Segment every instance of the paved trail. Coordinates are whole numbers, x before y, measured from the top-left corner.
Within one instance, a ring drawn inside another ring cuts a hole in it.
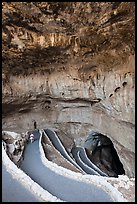
[[[65,201],[72,202],[112,202],[112,199],[109,194],[108,194],[100,188],[96,186],[91,184],[87,184],[83,182],[77,181],[78,180],[68,178],[64,176],[58,174],[53,171],[52,171],[43,164],[40,158],[39,145],[39,140],[36,140],[33,144],[29,143],[26,148],[24,156],[24,160],[21,166],[21,169],[27,174],[36,182],[55,196]]]
[[[7,171],[5,166],[2,163],[2,202],[40,202],[40,200],[38,200],[32,192],[28,191],[29,190],[25,188],[17,179],[13,178],[13,176]]]

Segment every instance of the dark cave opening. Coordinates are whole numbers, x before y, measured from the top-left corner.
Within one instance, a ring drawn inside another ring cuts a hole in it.
[[[122,175],[126,173],[125,172],[123,165],[120,160],[117,152],[112,142],[107,136],[97,132],[92,132],[87,138],[84,145],[88,158],[97,166],[110,177],[118,177],[118,175]]]

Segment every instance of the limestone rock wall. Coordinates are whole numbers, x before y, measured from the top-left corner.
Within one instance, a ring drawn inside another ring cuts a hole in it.
[[[134,176],[134,170],[135,116],[135,41],[135,2],[26,2],[2,2],[2,79],[3,129],[6,129],[21,132],[29,130],[33,127],[32,122],[35,118],[40,128],[47,126],[63,130],[67,134],[75,138],[76,143],[81,143],[91,129],[95,129],[107,135],[112,139],[115,146],[124,165],[127,175]]]
[[[73,69],[67,70],[69,71],[54,72],[50,74],[40,75],[41,74],[36,75],[22,76],[11,76],[8,86],[3,86],[3,94],[7,94],[15,96],[20,96],[24,95],[29,96],[33,95],[34,97],[39,94],[47,94],[53,98],[57,98],[61,100],[72,100],[77,98],[86,100],[92,103],[90,105],[97,103],[99,104],[100,109],[110,116],[115,117],[120,120],[134,124],[135,122],[135,113],[134,109],[135,105],[135,89],[134,84],[135,86],[134,69],[135,69],[134,64],[134,58],[135,57],[131,56],[129,62],[120,69],[119,69],[114,72],[111,71],[107,72],[98,71],[94,72],[91,70],[87,72],[85,70],[85,76],[89,78],[84,81],[80,79],[79,74],[77,70]]]

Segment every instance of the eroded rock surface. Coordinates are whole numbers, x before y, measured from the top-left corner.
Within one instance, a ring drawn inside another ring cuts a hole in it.
[[[135,20],[135,2],[27,2],[2,2],[2,67],[2,91],[3,129],[14,131],[19,133],[28,131],[33,129],[33,120],[36,119],[39,128],[49,127],[54,128],[58,131],[62,131],[80,145],[84,140],[91,129],[102,133],[108,136],[112,141],[117,151],[126,173],[130,177],[135,177],[135,72],[134,38],[135,30],[134,26]]]
[[[19,134],[11,132],[3,131],[2,134],[2,138],[4,145],[5,150],[7,154],[11,160],[12,161],[19,167],[21,162],[23,158],[23,154],[26,146],[27,144],[27,139],[25,135],[26,134]]]

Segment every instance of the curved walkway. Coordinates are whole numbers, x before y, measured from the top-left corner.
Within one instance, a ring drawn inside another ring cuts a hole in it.
[[[46,137],[43,129],[42,131],[35,131],[36,135],[36,140],[32,143],[28,143],[24,152],[24,159],[21,165],[21,169],[17,168],[17,167],[8,157],[4,149],[4,156],[2,153],[3,163],[14,177],[18,179],[24,189],[26,187],[27,193],[25,194],[27,199],[21,200],[20,194],[22,191],[20,187],[18,189],[20,192],[17,197],[19,198],[17,202],[32,202],[37,202],[38,197],[40,200],[39,202],[45,201],[46,202],[64,202],[62,201],[72,202],[121,202],[125,201],[121,193],[117,190],[102,177],[94,175],[85,174],[77,173],[58,165],[48,160],[45,156],[44,150],[42,146],[42,137]],[[8,192],[8,185],[5,190],[3,186],[3,194],[5,197],[4,192]],[[3,169],[5,177],[8,178],[4,167],[3,165]],[[9,202],[16,202],[15,199],[9,198]],[[12,185],[16,185],[15,180],[11,180]],[[14,188],[12,188],[12,194],[16,194]],[[3,185],[5,182],[3,180]],[[36,196],[35,198],[34,193]],[[29,195],[26,194],[29,193]]]
[[[91,162],[87,156],[85,149],[81,147],[79,147],[79,155],[83,162],[86,164],[95,171],[99,173],[101,176],[105,176],[108,177],[108,175],[100,170],[96,165]]]
[[[56,165],[61,166],[72,171],[76,172],[83,173],[82,171],[75,166],[69,161],[64,157],[63,156],[54,146],[50,140],[45,132],[43,130],[43,136],[41,140],[41,143],[45,154],[47,159],[50,161],[53,161],[51,162],[58,164]]]
[[[40,186],[36,183],[12,162],[8,156],[4,148],[3,141],[2,142],[2,202],[63,202],[63,201],[53,196],[47,191],[45,190]]]
[[[112,202],[112,199],[109,194],[97,186],[90,184],[78,181],[74,179],[69,178],[66,176],[61,175],[53,171],[47,167],[43,164],[40,157],[39,142],[37,139],[35,142],[31,144],[29,143],[26,148],[24,157],[24,161],[22,162],[21,169],[28,175],[36,182],[45,189],[53,195],[65,201],[74,202]]]
[[[54,146],[62,155],[62,156],[72,163],[72,164],[82,171],[84,173],[83,169],[81,169],[81,168],[70,156],[61,142],[56,133],[52,130],[48,129],[44,129],[44,132],[48,137]]]
[[[80,156],[80,148],[78,147],[76,147],[72,149],[72,154],[76,161],[79,165],[87,174],[96,175],[100,176],[100,174],[93,169],[88,166],[88,165],[84,163]]]
[[[77,147],[73,148],[73,152],[72,153],[74,158],[76,162],[75,164],[74,162],[67,152],[60,140],[55,132],[49,129],[44,129],[45,136],[47,136],[49,138],[53,145],[65,158],[76,166],[79,165],[79,169],[81,169],[85,172],[92,175],[98,175],[107,176],[107,174],[106,174],[100,170],[97,166],[90,161],[86,155],[86,153],[82,147]]]
[[[40,198],[39,200],[30,190],[29,192],[27,188],[26,188],[15,178],[8,172],[5,165],[3,163],[2,166],[2,202],[40,202]]]

